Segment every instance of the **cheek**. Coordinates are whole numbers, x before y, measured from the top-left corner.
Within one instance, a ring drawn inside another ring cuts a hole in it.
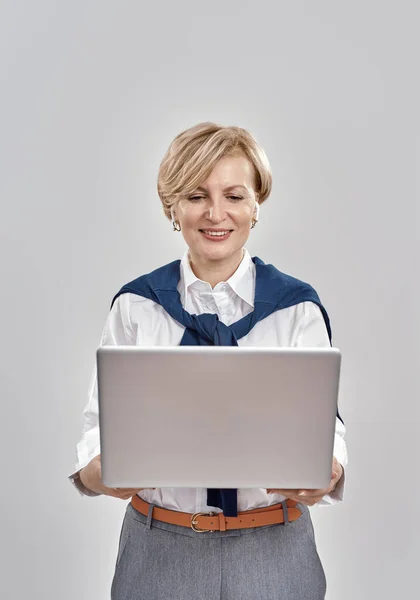
[[[184,238],[188,245],[193,244],[200,238],[200,234],[198,231],[198,227],[197,225],[198,221],[196,215],[186,214],[180,216],[180,220],[181,230]]]
[[[190,229],[197,228],[197,223],[200,217],[200,210],[194,210],[193,206],[188,207],[188,210],[184,209],[186,208],[181,206],[180,205],[178,214],[181,225],[185,230]]]
[[[244,228],[249,228],[252,218],[252,209],[246,209],[239,212],[236,217],[236,221],[239,227]]]
[[[186,233],[187,231],[190,235],[194,233],[197,229],[197,219],[195,218],[191,215],[186,215],[188,216],[184,216],[181,220],[181,226]]]

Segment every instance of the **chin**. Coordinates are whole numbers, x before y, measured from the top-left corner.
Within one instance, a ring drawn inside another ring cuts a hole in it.
[[[219,247],[223,244],[219,244],[221,245],[218,247],[208,249],[208,248],[202,250],[199,254],[204,258],[208,260],[224,260],[229,258],[241,250],[242,247],[238,248],[226,247],[227,248]]]

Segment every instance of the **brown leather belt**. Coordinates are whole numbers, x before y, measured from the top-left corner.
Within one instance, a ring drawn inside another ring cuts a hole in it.
[[[237,517],[225,517],[222,512],[199,512],[194,514],[171,510],[160,507],[154,506],[152,516],[153,518],[164,522],[191,528],[197,532],[205,532],[224,531],[232,529],[237,529],[257,527],[285,522],[283,507],[282,503],[247,511],[239,512]],[[146,516],[148,515],[150,504],[142,499],[138,495],[134,495],[131,500],[132,506],[139,512]],[[302,513],[296,506],[296,502],[289,499],[286,501],[288,521],[293,521],[299,518]]]

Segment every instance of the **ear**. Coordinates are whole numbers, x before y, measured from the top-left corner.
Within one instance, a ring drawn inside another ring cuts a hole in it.
[[[254,212],[255,218],[257,221],[259,217],[259,210],[260,206],[258,202],[257,200],[254,208]]]

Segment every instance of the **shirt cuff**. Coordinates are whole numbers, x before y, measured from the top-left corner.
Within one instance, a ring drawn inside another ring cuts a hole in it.
[[[77,471],[68,477],[68,478],[78,491],[81,496],[91,496],[89,497],[97,496],[101,495],[85,487],[80,478],[80,471]]]
[[[317,504],[319,506],[330,506],[342,501],[344,496],[345,478],[345,470],[348,463],[348,459],[346,443],[342,436],[338,433],[335,433],[333,455],[341,466],[343,467],[343,472],[341,477],[337,484],[335,489],[321,499]]]

